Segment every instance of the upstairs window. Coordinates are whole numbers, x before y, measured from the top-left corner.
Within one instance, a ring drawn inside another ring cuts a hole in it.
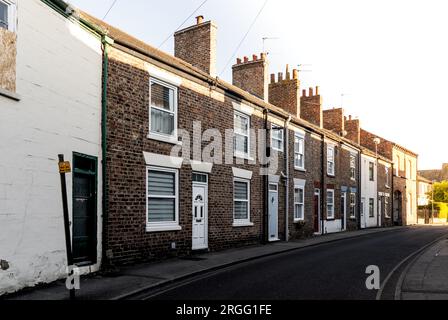
[[[351,154],[350,157],[350,176],[351,180],[356,180],[356,159],[355,155]]]
[[[332,145],[328,145],[327,148],[327,174],[333,176],[335,175],[335,147]]]
[[[390,178],[389,167],[386,166],[385,169],[385,177],[386,183],[385,181],[385,186],[388,187],[390,186]]]
[[[295,134],[294,147],[294,166],[295,168],[300,170],[304,170],[305,166],[304,159],[305,154],[304,151],[305,141],[303,136],[298,134]]]
[[[150,86],[150,110],[151,108],[150,117],[150,133],[156,135],[176,139],[177,129],[177,88],[155,79],[151,79]]]
[[[369,179],[370,181],[374,181],[374,164],[373,162],[369,162]]]
[[[276,125],[272,125],[271,130],[271,145],[273,149],[278,151],[283,152],[283,134],[284,132],[282,127]]]
[[[250,117],[244,114],[239,112],[235,112],[234,115],[234,154],[237,156],[248,157],[250,148],[249,142],[250,140]]]

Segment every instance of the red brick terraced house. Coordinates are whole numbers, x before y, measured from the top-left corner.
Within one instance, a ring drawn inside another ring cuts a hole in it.
[[[297,70],[269,78],[266,54],[238,59],[233,68],[233,85],[216,78],[216,25],[198,16],[197,24],[175,33],[175,57],[164,53],[85,13],[80,17],[105,33],[112,40],[108,46],[106,187],[108,191],[104,235],[105,259],[113,264],[123,264],[188,254],[198,250],[217,250],[257,243],[298,238],[318,234],[357,229],[359,222],[359,162],[360,146],[337,133],[324,128],[322,106],[318,90],[308,96],[301,94]],[[232,141],[230,147],[225,143],[223,154],[215,154],[210,158],[201,157],[213,139],[209,131],[214,129],[221,133],[223,141]],[[173,156],[173,149],[182,151]],[[270,159],[275,166],[265,164]]]

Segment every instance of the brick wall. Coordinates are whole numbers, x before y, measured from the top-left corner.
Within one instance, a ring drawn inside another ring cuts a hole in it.
[[[202,17],[197,17],[197,24],[179,31],[174,34],[175,44],[174,50],[175,56],[187,62],[213,76],[216,76],[217,38],[217,27],[212,21],[204,22],[202,21]]]
[[[323,119],[322,102],[321,97],[319,94],[319,89],[320,88],[316,87],[315,94],[313,88],[309,88],[309,94],[307,95],[305,90],[303,90],[300,102],[300,116],[301,118],[322,128],[323,126]]]
[[[324,110],[323,113],[323,124],[324,128],[332,131],[336,133],[337,134],[341,134],[344,130],[345,126],[344,121],[344,110],[341,108],[333,108],[335,109]]]
[[[268,102],[268,66],[269,64],[265,53],[261,53],[260,57],[253,55],[251,61],[246,57],[242,60],[238,58],[236,64],[232,66],[233,85],[234,85]]]
[[[110,56],[110,73],[108,85],[108,153],[107,162],[109,195],[107,229],[105,244],[113,253],[112,263],[123,264],[162,258],[182,254],[187,254],[191,251],[192,231],[192,172],[190,165],[183,165],[179,172],[180,179],[179,218],[182,231],[146,233],[146,166],[142,151],[169,155],[172,145],[148,139],[149,74],[145,71],[144,62],[113,49]],[[233,180],[232,165],[214,165],[212,173],[209,177],[209,245],[211,251],[261,242],[262,232],[262,180],[257,166],[246,163],[239,168],[254,171],[251,183],[251,201],[250,210],[252,227],[233,227]],[[232,101],[227,98],[221,101],[182,86],[178,90],[179,128],[192,132],[193,120],[201,122],[203,131],[209,128],[218,128],[222,133],[226,129],[233,129],[234,122]],[[262,128],[264,124],[263,119],[252,115],[251,128]],[[171,249],[171,242],[176,242],[176,250]]]
[[[300,117],[300,82],[298,78],[298,71],[294,69],[292,78],[287,66],[286,74],[284,79],[282,73],[279,73],[277,82],[273,73],[271,76],[271,81],[269,85],[269,102],[274,105],[283,109],[295,116]]]

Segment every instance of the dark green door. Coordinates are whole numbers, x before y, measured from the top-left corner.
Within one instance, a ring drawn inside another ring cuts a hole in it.
[[[75,153],[74,152],[73,163],[73,252],[74,262],[78,265],[86,265],[95,264],[97,259],[97,192],[97,158]]]

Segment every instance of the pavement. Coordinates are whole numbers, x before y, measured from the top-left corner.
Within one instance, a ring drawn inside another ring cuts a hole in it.
[[[438,242],[426,250],[413,261],[404,272],[401,280],[401,284],[396,293],[396,299],[407,300],[448,300],[448,238]]]
[[[277,242],[266,245],[257,245],[210,253],[200,254],[188,257],[179,258],[127,267],[123,267],[119,272],[104,275],[98,274],[81,277],[80,290],[76,291],[77,300],[116,300],[129,298],[142,292],[162,287],[185,279],[250,261],[294,251],[303,248],[315,246],[326,243],[330,243],[352,238],[356,238],[381,233],[387,233],[395,230],[408,229],[405,227],[368,229],[323,235],[307,239],[287,242]],[[1,297],[0,299],[11,300],[68,300],[68,291],[65,287],[65,279],[49,284],[25,289],[17,293]]]

